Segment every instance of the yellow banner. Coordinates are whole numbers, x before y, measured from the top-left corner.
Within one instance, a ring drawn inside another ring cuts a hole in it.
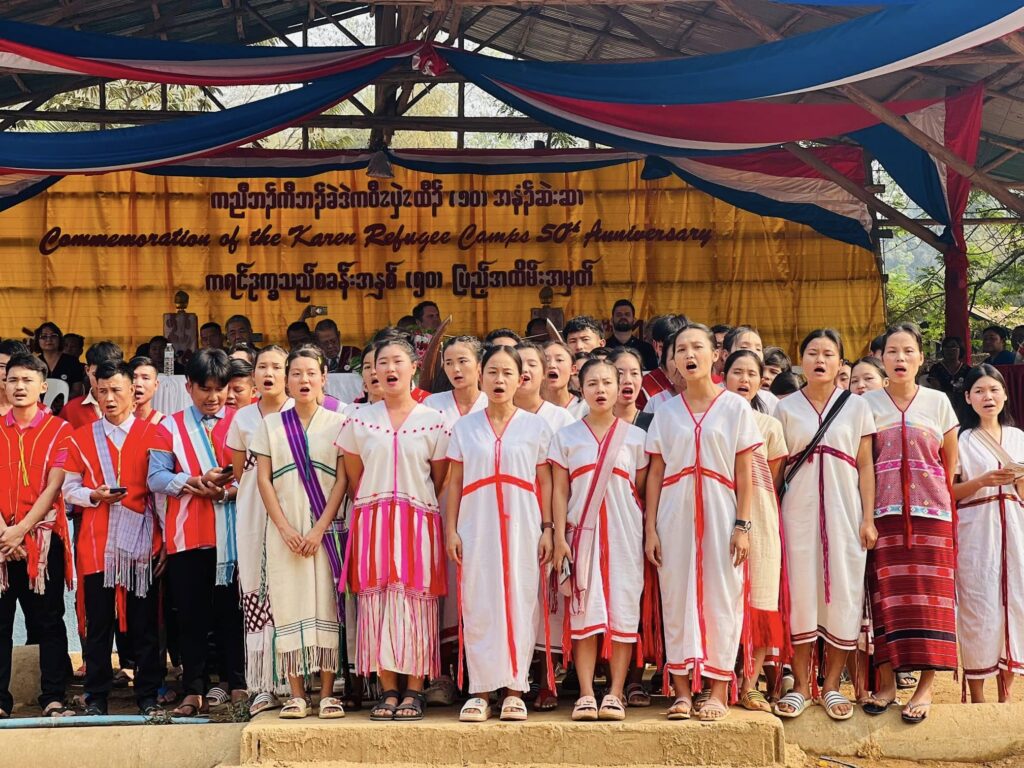
[[[594,171],[506,176],[434,175],[395,168],[395,179],[373,181],[362,171],[334,172],[311,178],[245,179],[165,177],[132,172],[68,177],[36,197],[0,214],[4,290],[0,292],[0,334],[8,338],[49,319],[91,341],[110,337],[129,349],[163,331],[163,313],[172,311],[175,290],[187,291],[200,323],[246,313],[267,341],[282,341],[286,327],[308,304],[325,305],[347,344],[361,345],[376,329],[396,321],[424,298],[437,302],[443,315],[454,315],[453,331],[482,334],[501,325],[523,330],[545,284],[554,290],[553,306],[570,316],[583,313],[606,319],[616,298],[632,298],[640,318],[676,311],[707,323],[747,323],[759,328],[765,341],[792,350],[806,331],[819,326],[836,326],[848,340],[848,355],[856,354],[883,325],[882,285],[872,252],[828,239],[804,226],[742,212],[673,178],[642,181],[638,162]]]

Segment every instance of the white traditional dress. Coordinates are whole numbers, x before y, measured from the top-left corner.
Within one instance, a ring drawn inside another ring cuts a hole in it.
[[[560,653],[562,649],[562,641],[564,626],[564,610],[563,601],[559,599],[557,575],[555,569],[549,566],[546,577],[542,579],[541,588],[547,590],[547,596],[541,594],[541,610],[536,627],[536,650],[546,652],[549,647],[552,652]],[[545,420],[551,435],[579,420],[568,409],[556,405],[548,401],[544,401],[535,413]],[[546,604],[547,610],[543,610]]]
[[[441,601],[441,620],[440,639],[442,644],[457,642],[459,616],[456,584],[457,576],[457,566],[449,559],[446,566],[447,580],[447,594]],[[463,413],[451,390],[432,394],[423,400],[423,404],[440,412],[444,415],[448,431],[452,430],[456,422],[463,416],[485,409],[488,401],[486,395],[481,391],[469,410]],[[443,516],[446,506],[447,488],[443,488],[439,498],[439,505]]]
[[[871,410],[862,397],[851,395],[812,454],[800,467],[783,497],[782,512],[789,587],[791,640],[794,645],[813,642],[819,637],[844,650],[855,649],[865,608],[864,578],[867,553],[861,546],[860,532],[863,516],[856,459],[862,438],[874,434],[875,428]],[[782,424],[791,463],[801,454],[817,431],[822,420],[844,390],[836,388],[821,414],[816,410],[802,390],[780,401],[775,416]]]
[[[264,421],[257,403],[238,409],[225,442],[230,449],[245,452],[246,457],[236,495],[239,587],[245,624],[246,680],[249,690],[255,692],[272,691],[275,683],[273,648],[274,625],[267,587],[264,578],[265,533],[268,527],[268,517],[257,485],[256,456],[251,450],[252,440]],[[281,410],[291,409],[295,402],[288,397]]]
[[[611,455],[611,429],[600,444],[587,422],[579,421],[564,428],[555,435],[548,453],[549,460],[569,473],[570,483],[567,523],[567,538],[574,554],[573,595],[566,598],[570,640],[580,640],[593,635],[604,634],[602,657],[610,658],[612,642],[641,644],[639,631],[641,599],[644,583],[643,516],[635,484],[637,472],[647,467],[648,459],[645,449],[646,434],[639,428],[618,419],[614,429],[623,431],[616,455]],[[593,498],[587,505],[596,470],[606,462],[609,470],[603,499]],[[569,640],[563,637],[563,648]]]
[[[519,691],[529,690],[528,678],[539,611],[540,570],[537,550],[541,535],[541,511],[537,493],[537,466],[545,463],[551,435],[543,419],[518,408],[498,438],[486,412],[473,413],[457,421],[448,448],[448,458],[463,464],[463,486],[457,530],[462,540],[463,561],[459,583],[463,642],[472,692],[492,691],[505,687]]]
[[[364,676],[382,670],[416,676],[440,674],[438,598],[446,592],[443,530],[431,475],[431,461],[444,461],[450,436],[442,413],[418,404],[396,430],[392,426],[385,401],[361,407],[346,420],[336,444],[346,452],[360,456],[364,470],[353,505],[344,572],[348,587],[358,595],[356,672]]]
[[[995,676],[1000,669],[1024,675],[1024,505],[1013,485],[985,487],[958,503],[957,626],[964,674],[967,679],[982,679]],[[971,480],[1003,466],[972,429],[959,436],[959,474],[961,483]],[[1024,460],[1024,431],[1003,425],[1000,445],[1012,459],[1019,462]]]
[[[289,676],[305,676],[322,671],[336,672],[339,668],[340,626],[338,604],[338,580],[343,533],[340,520],[334,520],[314,556],[306,558],[291,551],[274,525],[266,526],[266,575],[271,610],[275,618],[273,645],[276,680],[283,681]],[[286,520],[301,536],[313,529],[337,480],[336,472],[339,453],[334,441],[344,421],[344,416],[321,406],[315,411],[305,431],[295,412],[267,414],[250,445],[251,453],[270,458],[275,492]]]
[[[644,406],[643,411],[649,413],[655,413],[665,403],[677,397],[677,393],[673,390],[663,390],[653,395],[649,398]]]
[[[733,565],[729,548],[736,518],[735,466],[736,456],[763,443],[749,405],[741,396],[722,390],[704,413],[692,413],[681,395],[659,406],[647,436],[646,452],[660,455],[665,463],[665,474],[657,514],[657,530],[661,543],[663,565],[659,570],[667,672],[678,675],[692,674],[692,685],[699,691],[701,677],[731,681],[742,633],[744,610],[744,569]]]

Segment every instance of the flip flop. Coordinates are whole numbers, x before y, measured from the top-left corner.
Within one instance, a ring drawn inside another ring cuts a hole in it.
[[[527,720],[528,712],[526,705],[523,699],[517,696],[509,695],[504,700],[501,707],[500,716],[500,720],[505,721],[523,721]]]
[[[823,693],[822,705],[825,709],[827,715],[832,719],[836,721],[845,721],[852,717],[854,709],[853,703],[849,701],[846,697],[837,691],[828,691]],[[849,706],[849,711],[844,714],[840,714],[836,712],[836,708],[843,705]]]
[[[486,699],[479,697],[472,697],[465,702],[461,709],[459,717],[460,722],[484,722],[490,718],[492,714],[492,710],[490,704]]]
[[[806,709],[808,705],[807,699],[801,693],[794,691],[790,691],[778,700],[773,708],[773,713],[780,718],[795,718],[800,716]],[[792,708],[792,711],[780,709],[783,704],[787,705]]]
[[[908,703],[900,714],[903,721],[909,724],[919,724],[927,719],[931,706],[931,702],[923,703]],[[924,711],[919,715],[911,715],[907,712],[911,709],[919,709]]]
[[[877,716],[885,713],[889,708],[898,703],[896,699],[885,700],[875,697],[871,697],[862,707],[863,711],[870,716]]]
[[[677,697],[667,712],[667,719],[672,720],[687,720],[691,718],[692,706],[692,701],[685,697]],[[685,709],[679,708],[685,704]]]

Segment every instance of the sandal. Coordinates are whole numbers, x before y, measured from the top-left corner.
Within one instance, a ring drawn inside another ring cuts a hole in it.
[[[459,717],[459,722],[484,722],[490,718],[492,714],[492,710],[488,700],[480,697],[472,697],[465,702],[461,709]]]
[[[254,717],[262,712],[277,708],[281,706],[277,696],[270,692],[260,692],[254,698],[249,708],[250,717]]]
[[[625,688],[626,703],[628,707],[641,708],[651,706],[651,696],[640,683],[631,683]]]
[[[229,694],[222,686],[215,686],[208,691],[205,698],[208,707],[212,708],[216,708],[228,703],[231,699]]]
[[[806,709],[808,705],[808,701],[803,695],[796,691],[790,691],[781,697],[775,704],[773,708],[773,713],[780,718],[795,718],[800,716]],[[781,709],[783,705],[787,706],[791,709]]]
[[[758,689],[751,689],[744,693],[740,698],[740,705],[745,709],[749,711],[772,713],[772,709],[766,697]]]
[[[904,672],[895,674],[897,690],[902,690],[913,689],[917,684],[917,679],[914,673],[910,672]]]
[[[197,695],[189,695],[184,698],[181,704],[171,712],[171,717],[181,717],[190,718],[209,713],[201,696]]]
[[[697,719],[702,722],[715,722],[723,720],[729,715],[729,708],[716,698],[709,696],[700,710],[697,714]]]
[[[891,707],[899,703],[895,698],[891,699],[882,699],[872,695],[867,702],[863,705],[863,711],[870,716],[877,716],[883,714]]]
[[[178,698],[178,692],[172,687],[165,685],[159,689],[157,700],[158,704],[163,705],[170,705],[175,703]]]
[[[398,721],[418,721],[423,719],[424,715],[425,695],[423,691],[406,690],[403,695],[401,704],[396,706],[393,720]],[[401,710],[409,710],[414,713],[411,715],[401,715],[397,713]],[[405,703],[406,698],[410,700],[410,703]]]
[[[534,710],[538,712],[543,712],[552,711],[558,708],[558,702],[557,693],[545,687],[540,690],[536,699],[533,705]]]
[[[391,721],[395,719],[395,713],[401,700],[401,693],[396,690],[383,691],[380,698],[371,711],[369,719],[372,721]],[[386,703],[388,699],[393,699],[397,702],[394,705]]]
[[[901,712],[901,717],[903,721],[909,724],[919,724],[926,720],[930,711],[931,702],[923,703],[918,703],[908,702]],[[921,714],[915,715],[908,714],[911,709],[921,710]]]
[[[667,713],[667,719],[672,720],[686,720],[690,719],[693,705],[691,699],[683,696],[676,698]]]
[[[625,719],[626,715],[625,708],[621,700],[616,696],[609,694],[603,697],[598,714],[599,720],[614,721],[621,721]]]
[[[528,716],[528,712],[525,702],[520,696],[510,695],[503,700],[500,713],[500,720],[505,721],[525,721]]]
[[[843,695],[837,691],[826,691],[823,695],[821,704],[825,709],[826,713],[832,720],[839,721],[849,720],[852,717],[854,708],[852,703]],[[845,713],[837,713],[836,708],[844,705],[848,706],[850,710]]]
[[[571,717],[572,721],[598,721],[599,713],[596,699],[592,696],[582,696],[575,701]]]
[[[302,719],[308,716],[309,703],[305,698],[297,697],[293,697],[286,701],[279,714],[279,719]]]
[[[711,697],[711,692],[710,688],[703,688],[700,692],[695,695],[692,700],[692,709],[695,715],[699,713]]]
[[[455,701],[457,690],[454,682],[449,676],[441,676],[435,679],[432,679],[425,692],[425,703],[429,706],[451,706]]]
[[[344,718],[346,713],[341,700],[332,696],[321,698],[319,705],[319,711],[318,715],[319,719],[337,719]]]

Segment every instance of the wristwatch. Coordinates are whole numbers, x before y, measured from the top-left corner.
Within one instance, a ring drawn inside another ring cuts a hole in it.
[[[751,530],[752,526],[752,521],[748,520],[745,521],[737,519],[735,522],[734,527],[736,530],[741,531],[747,533]]]
[[[542,523],[541,527],[542,531],[549,529],[553,530],[554,526],[554,522],[542,522]]]

